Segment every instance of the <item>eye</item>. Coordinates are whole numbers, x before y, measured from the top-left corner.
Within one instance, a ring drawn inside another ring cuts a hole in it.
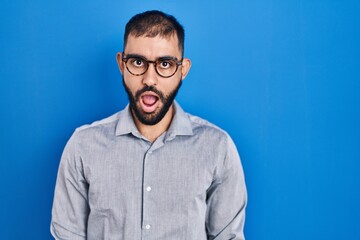
[[[144,61],[140,58],[133,58],[129,59],[131,63],[134,67],[143,67],[145,65]]]
[[[168,69],[172,67],[173,65],[174,67],[174,62],[171,60],[162,60],[161,62],[160,60],[159,67],[163,69]]]

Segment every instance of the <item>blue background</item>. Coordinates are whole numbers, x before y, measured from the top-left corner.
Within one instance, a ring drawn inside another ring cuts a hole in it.
[[[122,50],[124,24],[136,13],[151,9],[159,9],[175,15],[186,29],[185,55],[192,59],[193,66],[177,98],[187,111],[207,119],[229,132],[238,146],[246,176],[249,198],[245,231],[247,239],[262,240],[333,239],[360,240],[360,234],[360,58],[360,2],[356,0],[343,1],[339,0],[257,1],[244,0],[238,1],[131,1],[91,0],[85,1],[1,0],[0,75],[1,145],[0,158],[0,239],[51,239],[49,231],[53,194],[58,165],[64,145],[76,127],[107,116],[123,108],[127,101],[115,60],[116,52]]]

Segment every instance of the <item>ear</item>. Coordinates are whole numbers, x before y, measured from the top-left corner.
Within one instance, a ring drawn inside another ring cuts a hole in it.
[[[185,79],[191,67],[191,60],[187,58],[184,58],[181,66],[182,66],[181,68],[182,80]]]
[[[122,53],[120,52],[118,52],[116,56],[116,60],[118,64],[119,69],[121,73],[122,75],[123,73],[124,67],[124,63],[122,59]]]

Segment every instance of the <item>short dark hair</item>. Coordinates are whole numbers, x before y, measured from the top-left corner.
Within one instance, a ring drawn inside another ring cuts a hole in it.
[[[184,48],[184,29],[178,21],[172,16],[157,10],[153,10],[140,13],[132,17],[126,25],[125,29],[124,38],[124,50],[127,43],[128,36],[131,34],[137,37],[143,36],[150,37],[155,37],[159,35],[163,37],[170,37],[175,34],[177,36],[179,44],[179,48],[183,56]]]

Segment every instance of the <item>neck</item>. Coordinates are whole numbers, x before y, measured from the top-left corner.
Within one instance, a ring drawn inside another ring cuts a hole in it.
[[[153,142],[161,135],[166,131],[167,131],[171,123],[174,113],[174,106],[172,105],[169,109],[168,111],[160,122],[154,125],[146,125],[142,123],[138,120],[133,112],[132,113],[133,118],[136,126],[139,131],[142,135],[143,136],[151,142]]]

